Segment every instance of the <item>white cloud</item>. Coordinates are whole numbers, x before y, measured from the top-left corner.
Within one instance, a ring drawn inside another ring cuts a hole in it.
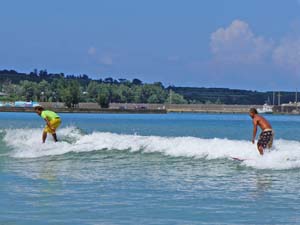
[[[244,63],[249,64],[262,62],[261,61],[266,58],[272,49],[272,45],[271,41],[267,41],[262,37],[256,36],[252,31],[247,23],[243,21],[239,20],[235,20],[226,28],[220,28],[211,34],[211,40],[210,44],[211,50],[215,60],[219,62],[230,63]]]
[[[95,47],[90,47],[87,52],[89,55],[95,55],[97,51]]]
[[[90,59],[98,64],[104,65],[107,66],[113,65],[114,61],[114,58],[118,56],[117,54],[110,53],[107,51],[99,51],[94,47],[92,46],[87,49],[87,53],[90,57]]]
[[[99,61],[101,64],[106,65],[108,66],[113,65],[113,58],[109,55],[104,55],[100,57]]]
[[[282,40],[280,44],[274,49],[272,58],[275,63],[286,68],[296,72],[300,72],[300,38],[287,38],[283,40]]]

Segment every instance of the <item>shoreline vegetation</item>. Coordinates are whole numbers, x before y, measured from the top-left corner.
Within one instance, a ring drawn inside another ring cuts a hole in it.
[[[182,87],[170,86],[166,87],[160,82],[146,83],[136,78],[130,80],[122,78],[116,79],[111,77],[98,79],[93,79],[84,74],[78,75],[66,75],[62,73],[48,73],[47,70],[39,70],[36,69],[29,73],[20,73],[14,70],[0,70],[0,102],[4,102],[8,103],[17,101],[36,102],[42,103],[43,106],[62,112],[105,112],[140,113],[192,112],[236,113],[241,113],[248,112],[249,107],[256,106],[260,107],[265,103],[271,104],[277,103],[276,96],[271,92],[263,92],[222,88]],[[295,99],[295,92],[280,92],[281,102],[293,102]],[[29,109],[22,109],[9,107],[5,109],[1,107],[0,111],[26,111]]]

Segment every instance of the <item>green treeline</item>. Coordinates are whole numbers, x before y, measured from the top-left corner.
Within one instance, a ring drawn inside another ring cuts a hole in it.
[[[181,95],[192,104],[194,103],[215,104],[222,104],[245,105],[261,105],[266,103],[273,104],[273,97],[274,97],[274,105],[278,104],[278,96],[279,92],[275,92],[275,98],[272,92],[262,92],[246,90],[242,90],[225,88],[209,88],[187,87],[172,87],[172,90]],[[280,92],[280,102],[284,103],[295,102],[295,92]]]
[[[64,74],[50,74],[45,70],[39,71],[35,70],[29,74],[19,73],[13,70],[2,70],[0,73],[0,87],[3,93],[8,94],[5,96],[1,96],[2,100],[17,101],[15,100],[32,101],[64,102],[67,107],[76,107],[79,102],[96,102],[103,107],[109,107],[109,103],[165,103],[170,101],[174,104],[188,103],[181,95],[167,89],[159,82],[148,84],[144,84],[140,79],[134,79],[130,81],[126,79],[117,79],[109,78],[94,80],[85,75],[76,76],[72,75],[65,76]]]
[[[227,104],[250,105],[255,104],[260,105],[266,103],[273,104],[273,92],[263,92],[222,88],[174,87],[176,86],[165,87],[159,82],[147,84],[138,79],[129,80],[125,79],[114,79],[110,77],[103,79],[92,79],[87,75],[83,74],[78,76],[71,75],[47,73],[47,70],[33,71],[28,74],[24,73],[20,73],[13,70],[0,70],[0,90],[8,95],[0,97],[0,100],[7,100],[14,101],[18,100],[31,101],[65,102],[68,107],[75,107],[80,102],[97,102],[103,107],[108,107],[109,103],[163,103],[182,104],[186,103],[191,104],[199,103],[210,104]],[[281,99],[281,103],[295,102],[295,92],[280,92]],[[274,102],[278,103],[277,92]]]

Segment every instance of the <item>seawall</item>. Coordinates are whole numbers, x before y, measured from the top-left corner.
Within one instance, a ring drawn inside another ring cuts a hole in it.
[[[111,103],[109,108],[102,108],[96,103],[81,103],[75,108],[66,108],[63,103],[39,102],[43,107],[60,113],[126,113],[147,114],[145,113],[154,114],[162,114],[170,112],[176,112],[205,113],[248,113],[250,107],[260,108],[263,106],[259,105],[234,105],[212,104],[133,104]],[[33,108],[21,107],[0,107],[0,112],[33,112]]]
[[[133,114],[164,114],[168,112],[165,110],[161,110],[143,109],[134,109],[136,110],[128,109],[95,109],[89,108],[91,109],[83,108],[55,108],[47,107],[47,109],[52,110],[59,113],[114,113]],[[0,107],[0,112],[25,112],[32,113],[34,112],[34,108],[18,107]]]

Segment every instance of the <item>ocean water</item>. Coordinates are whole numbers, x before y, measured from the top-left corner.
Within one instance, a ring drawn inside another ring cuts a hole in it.
[[[43,120],[33,113],[0,113],[0,224],[89,224],[93,225],[104,224],[265,224],[300,224],[300,116],[267,115],[275,130],[275,140],[273,149],[262,157],[258,155],[255,145],[251,144],[252,126],[251,120],[247,115],[195,114],[140,115],[118,114],[61,114],[63,122],[62,127],[57,132],[60,142],[54,143],[50,136],[45,144],[41,144],[41,134],[44,124]],[[247,159],[242,162],[233,160],[232,156]]]

